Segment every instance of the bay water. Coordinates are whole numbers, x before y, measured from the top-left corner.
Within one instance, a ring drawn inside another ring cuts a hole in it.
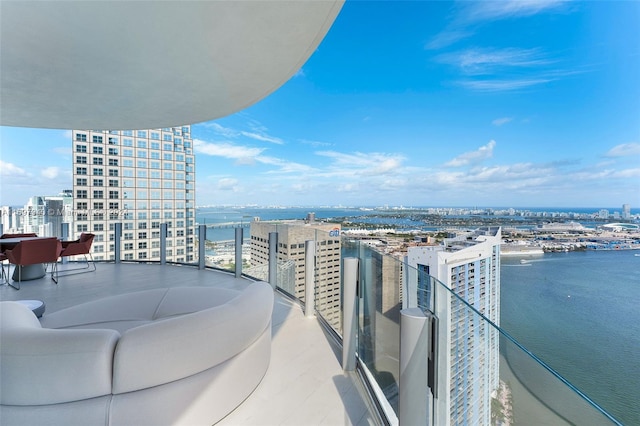
[[[640,251],[598,251],[550,253],[527,259],[523,264],[520,258],[503,257],[501,271],[501,327],[548,365],[625,425],[640,425]]]

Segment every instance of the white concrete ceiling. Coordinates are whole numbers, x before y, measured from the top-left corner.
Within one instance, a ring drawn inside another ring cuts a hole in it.
[[[234,113],[253,104],[273,92],[297,72],[318,46],[342,7],[343,0],[284,1],[9,1],[1,0],[0,5],[0,125],[12,126],[75,129],[132,129],[165,127],[202,122]]]

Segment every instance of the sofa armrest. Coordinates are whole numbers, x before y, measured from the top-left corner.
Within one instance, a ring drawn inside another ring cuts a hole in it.
[[[269,284],[260,282],[251,285],[238,296],[225,304],[200,311],[158,321],[128,330],[123,334],[117,346],[114,359],[113,394],[133,391],[167,383],[197,374],[221,363],[240,353],[259,338],[270,325],[273,306],[273,290]]]
[[[113,355],[119,336],[118,332],[111,330],[56,330],[37,327],[27,327],[7,328],[1,327],[0,332],[0,401],[1,405],[39,405],[60,403],[96,397],[111,393]]]

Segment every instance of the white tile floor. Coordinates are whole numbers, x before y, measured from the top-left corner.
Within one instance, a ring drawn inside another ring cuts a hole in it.
[[[342,372],[340,351],[315,318],[306,318],[298,304],[277,294],[272,323],[272,350],[270,366],[263,380],[251,396],[239,407],[218,424],[227,426],[238,425],[372,425],[376,423],[365,400],[362,386],[355,374]],[[108,264],[98,263],[96,272],[60,277],[58,286],[47,276],[38,280],[23,282],[19,291],[4,285],[0,287],[0,300],[39,299],[46,302],[46,314],[69,306],[107,296],[151,288],[175,286],[217,286],[240,289],[249,284],[248,280],[236,278],[230,274],[188,267],[135,264]]]

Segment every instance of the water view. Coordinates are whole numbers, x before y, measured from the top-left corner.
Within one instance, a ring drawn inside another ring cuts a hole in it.
[[[518,256],[502,258],[501,281],[501,326],[518,341],[625,425],[640,424],[640,359],[637,355],[640,343],[640,271],[640,250],[609,251],[586,251],[563,253],[547,253],[522,259]],[[310,208],[244,208],[240,209],[220,208],[208,208],[199,210],[198,222],[214,226],[207,230],[208,239],[216,241],[233,239],[235,225],[245,227],[245,242],[249,234],[248,225],[255,216],[264,220],[303,219]],[[382,219],[371,220],[372,215],[380,213],[354,208],[313,209],[317,218],[351,217],[356,221],[383,223]],[[386,223],[415,227],[416,223],[394,219]]]

